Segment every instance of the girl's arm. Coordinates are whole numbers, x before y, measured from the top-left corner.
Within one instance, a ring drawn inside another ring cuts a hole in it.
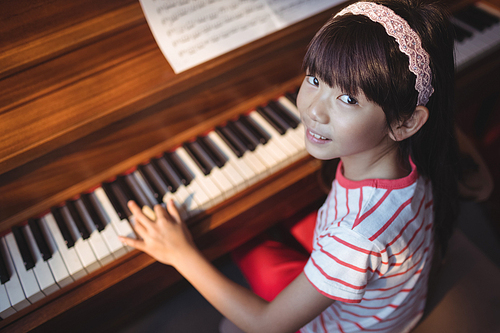
[[[195,246],[185,223],[181,220],[173,202],[169,200],[166,211],[159,205],[155,206],[156,221],[152,221],[146,217],[134,202],[129,202],[129,207],[136,218],[135,230],[143,240],[136,240],[128,238],[120,238],[124,243],[147,253],[159,261],[173,266],[217,309],[226,317],[246,332],[294,332],[316,317],[334,301],[322,295],[313,287],[302,273],[282,292],[271,302],[267,302],[249,290],[227,278],[208,261]]]

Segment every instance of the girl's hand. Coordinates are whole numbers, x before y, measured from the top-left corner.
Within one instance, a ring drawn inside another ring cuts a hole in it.
[[[196,248],[195,247],[192,237],[186,225],[181,219],[178,211],[171,199],[167,204],[167,211],[160,205],[155,205],[154,210],[157,219],[153,221],[144,215],[140,207],[133,201],[128,201],[128,206],[135,217],[136,221],[134,229],[141,239],[133,239],[125,237],[120,237],[120,241],[128,245],[146,253],[161,262],[175,267],[185,252]]]

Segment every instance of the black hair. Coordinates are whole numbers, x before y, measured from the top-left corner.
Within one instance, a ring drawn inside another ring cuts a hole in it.
[[[453,32],[446,12],[439,5],[419,0],[377,0],[373,2],[386,6],[405,19],[413,30],[419,35],[423,48],[429,53],[434,91],[426,106],[429,110],[429,118],[419,131],[411,137],[399,142],[399,150],[402,160],[406,160],[410,155],[420,174],[431,180],[433,191],[434,215],[434,234],[437,243],[444,253],[458,213],[458,194],[457,181],[459,176],[458,149],[455,137],[454,124],[454,77]],[[418,93],[415,89],[416,76],[408,70],[409,62],[407,55],[401,52],[395,39],[387,34],[383,26],[362,15],[345,14],[329,20],[318,32],[311,42],[304,60],[303,67],[310,74],[319,78],[331,87],[338,87],[347,93],[355,95],[361,90],[367,99],[381,106],[386,116],[387,124],[389,128],[398,121],[410,118],[417,104]]]

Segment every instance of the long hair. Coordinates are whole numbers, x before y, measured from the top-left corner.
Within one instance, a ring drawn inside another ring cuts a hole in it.
[[[406,160],[410,155],[420,174],[431,180],[433,191],[434,217],[434,233],[437,244],[445,251],[450,236],[458,213],[458,197],[457,180],[459,176],[458,150],[454,129],[454,77],[453,32],[446,14],[439,6],[418,0],[376,0],[375,2],[390,8],[397,14],[406,20],[414,31],[419,35],[423,47],[429,54],[434,92],[426,106],[429,110],[429,117],[427,121],[417,133],[399,143],[400,158]],[[415,75],[408,70],[409,62],[408,57],[399,50],[398,45],[393,37],[388,36],[383,26],[362,15],[347,14],[329,20],[311,41],[302,66],[311,74],[319,78],[331,87],[338,87],[344,91],[356,95],[361,90],[367,99],[381,106],[386,116],[388,128],[396,122],[410,118],[417,104],[418,93],[415,89]]]

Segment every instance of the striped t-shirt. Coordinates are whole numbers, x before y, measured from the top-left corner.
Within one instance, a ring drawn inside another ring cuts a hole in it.
[[[433,201],[431,183],[426,179],[418,175],[416,168],[412,162],[412,172],[406,177],[394,180],[376,179],[352,181],[342,176],[342,163],[340,163],[330,194],[318,213],[313,242],[313,251],[304,269],[304,273],[313,286],[322,294],[336,301],[319,316],[302,328],[300,332],[407,332],[416,324],[423,312],[427,289],[427,281],[432,260],[433,242],[432,230],[433,220]]]

